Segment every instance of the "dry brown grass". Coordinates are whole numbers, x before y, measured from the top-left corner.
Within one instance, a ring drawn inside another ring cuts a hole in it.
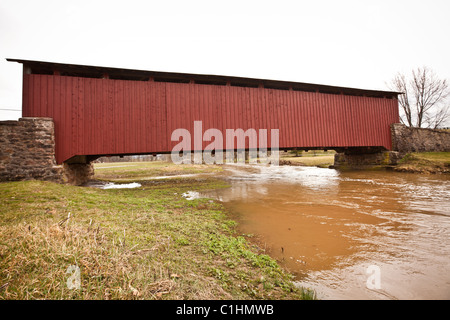
[[[160,294],[160,290],[156,287],[160,281],[172,281],[167,272],[163,272],[162,265],[156,271],[157,264],[151,269],[136,268],[136,264],[145,259],[146,255],[139,256],[126,243],[126,238],[115,235],[99,226],[81,223],[75,219],[70,219],[57,223],[52,223],[48,221],[25,223],[0,228],[1,237],[12,239],[8,245],[1,246],[0,254],[3,258],[2,281],[7,282],[2,296],[7,299],[31,299],[46,298],[65,299],[69,298],[92,299],[131,299],[141,296],[132,285],[133,281],[137,282],[142,278],[155,279],[154,273],[159,273],[158,281],[149,285],[148,295]],[[71,265],[76,265],[82,270],[81,285],[82,290],[72,290],[67,288],[66,281],[68,277],[66,270]],[[169,239],[165,242],[156,238],[152,251],[162,253],[167,249]],[[172,290],[164,290],[165,294]],[[170,289],[174,287],[174,282]]]
[[[328,167],[334,164],[334,155],[321,155],[319,156],[304,156],[300,157],[290,156],[286,156],[281,158],[280,161],[288,161],[294,163],[292,164],[307,166],[311,166]]]

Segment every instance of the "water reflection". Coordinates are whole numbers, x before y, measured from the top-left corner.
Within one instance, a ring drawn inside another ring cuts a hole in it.
[[[450,299],[450,178],[446,176],[427,176],[389,172],[340,172],[330,169],[282,166],[278,167],[227,165],[225,174],[233,187],[216,191],[208,195],[218,197],[236,215],[242,232],[255,234],[259,242],[268,249],[269,253],[295,274],[299,282],[304,283],[316,289],[321,299],[343,299]],[[380,290],[369,290],[366,286],[367,275],[366,270],[369,265],[377,265],[381,268],[382,286]]]

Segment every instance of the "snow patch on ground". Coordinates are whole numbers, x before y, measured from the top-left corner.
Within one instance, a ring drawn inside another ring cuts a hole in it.
[[[126,188],[128,189],[141,187],[141,184],[134,182],[133,183],[123,184],[121,184],[109,183],[101,187],[103,189],[119,189]]]
[[[196,199],[201,198],[200,193],[195,191],[189,191],[187,192],[182,194],[183,197],[187,199],[185,200],[192,200]]]

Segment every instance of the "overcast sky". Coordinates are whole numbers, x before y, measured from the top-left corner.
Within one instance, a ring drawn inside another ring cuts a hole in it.
[[[0,0],[0,109],[21,109],[22,66],[16,63],[6,62],[4,58],[12,58],[148,70],[238,76],[304,82],[361,88],[387,90],[385,83],[398,72],[408,72],[414,67],[429,66],[442,78],[450,79],[450,0],[405,1],[388,0],[366,1],[325,0],[321,1],[250,1],[242,0],[212,1],[162,1],[100,1]],[[21,112],[0,110],[0,119],[16,119],[21,116]]]

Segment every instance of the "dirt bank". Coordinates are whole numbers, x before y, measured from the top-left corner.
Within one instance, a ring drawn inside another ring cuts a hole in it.
[[[400,160],[398,165],[392,169],[399,172],[407,172],[429,174],[450,174],[450,152],[425,152],[423,153],[410,153],[408,154]]]

